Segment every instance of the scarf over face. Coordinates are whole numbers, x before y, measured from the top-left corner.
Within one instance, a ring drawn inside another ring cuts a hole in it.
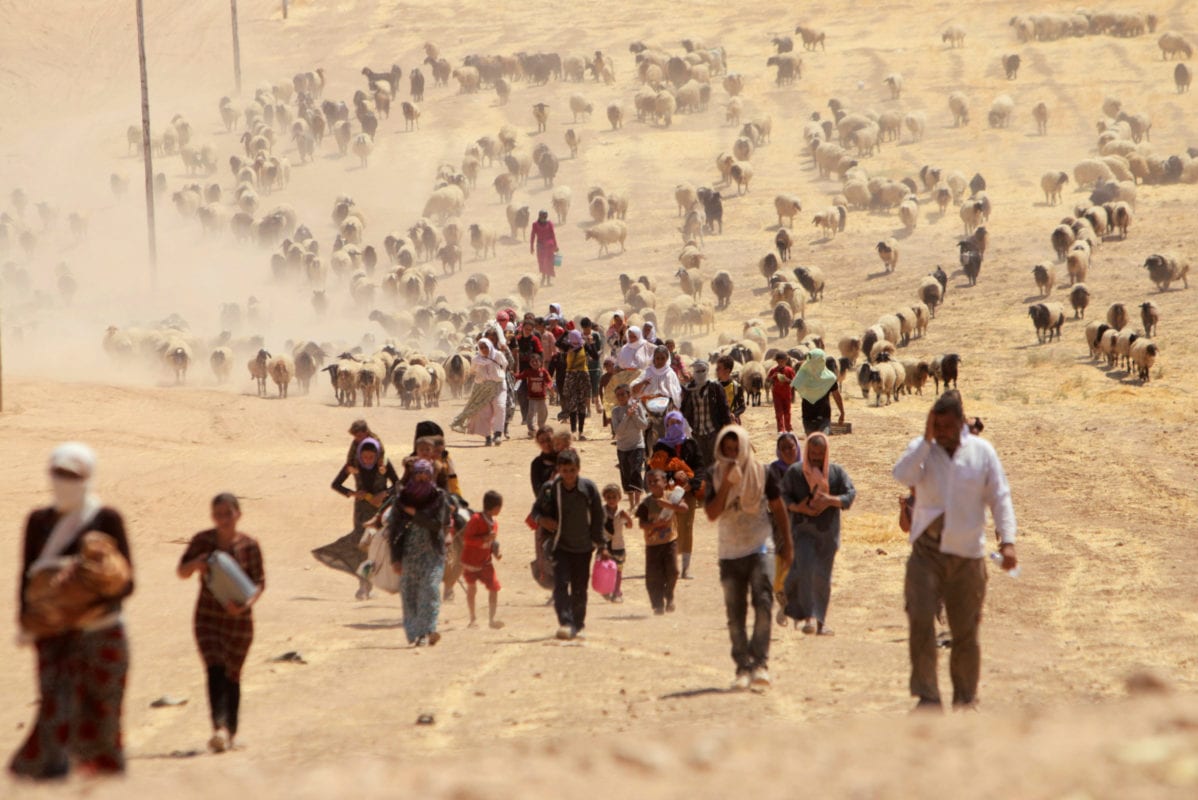
[[[728,425],[721,430],[716,438],[715,453],[716,464],[713,474],[715,490],[719,491],[722,487],[726,476],[733,465],[739,466],[742,476],[739,485],[731,488],[726,501],[729,506],[739,498],[741,511],[752,513],[758,508],[764,496],[766,478],[765,467],[754,458],[753,449],[746,429],[738,425]],[[734,459],[730,459],[722,455],[720,444],[729,433],[735,435],[739,443],[738,456]]]
[[[808,352],[807,358],[799,369],[791,385],[800,396],[809,403],[814,404],[823,398],[837,381],[837,376],[827,368],[826,355],[822,350],[814,349]]]
[[[685,418],[680,411],[671,411],[666,416],[664,421],[665,427],[665,434],[658,440],[673,448],[677,448],[688,438],[687,425]]]
[[[808,484],[811,496],[815,496],[819,492],[830,493],[828,478],[828,469],[830,458],[827,436],[819,432],[808,435],[802,465],[804,476]],[[814,463],[810,455],[810,447],[813,442],[822,443],[824,450],[823,457],[820,463]]]

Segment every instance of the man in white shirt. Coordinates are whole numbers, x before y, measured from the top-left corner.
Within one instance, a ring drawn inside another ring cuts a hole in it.
[[[924,436],[913,441],[894,467],[893,476],[905,486],[914,487],[916,500],[910,530],[912,552],[907,564],[905,587],[911,665],[910,692],[919,699],[917,708],[941,706],[937,677],[935,618],[942,602],[946,611],[952,637],[950,664],[954,707],[970,707],[976,703],[980,664],[978,633],[987,582],[985,520],[985,508],[992,510],[1004,570],[1012,570],[1018,565],[1014,546],[1016,526],[1009,487],[998,456],[988,441],[969,434],[959,393],[952,389],[940,397],[929,412]]]

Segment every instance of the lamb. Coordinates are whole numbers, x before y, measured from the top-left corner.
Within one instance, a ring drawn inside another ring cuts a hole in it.
[[[1038,303],[1029,307],[1028,313],[1032,320],[1036,330],[1037,338],[1040,343],[1051,342],[1053,335],[1059,340],[1061,328],[1065,319],[1064,311],[1061,305],[1057,303]]]
[[[628,204],[628,199],[626,195],[613,192],[606,195],[608,209],[607,214],[607,219],[612,219],[617,218],[621,220],[626,219]]]
[[[1141,383],[1147,383],[1150,377],[1150,372],[1155,363],[1156,358],[1159,352],[1158,346],[1152,341],[1145,337],[1141,337],[1131,345],[1129,354],[1131,363],[1134,365],[1136,374]]]
[[[885,77],[883,82],[889,87],[891,99],[896,100],[900,98],[903,87],[903,76],[899,73],[892,73]]]
[[[1132,346],[1141,336],[1133,330],[1129,329],[1118,332],[1115,344],[1115,354],[1125,371],[1130,372],[1131,366],[1131,360],[1130,355]]]
[[[1118,356],[1117,352],[1118,332],[1106,326],[1098,342],[1099,359],[1105,358],[1108,368],[1113,368],[1117,360]]]
[[[486,258],[488,250],[492,256],[496,256],[497,235],[493,229],[475,223],[468,227],[471,245],[475,252],[476,259]]]
[[[663,90],[656,93],[653,98],[653,114],[655,122],[660,125],[667,127],[671,125],[673,115],[676,110],[677,106],[674,96],[667,91]]]
[[[559,167],[559,162],[557,158],[553,153],[546,150],[537,161],[537,167],[546,187],[552,186]]]
[[[1153,254],[1146,259],[1144,266],[1148,271],[1150,278],[1157,287],[1158,291],[1167,291],[1173,282],[1181,279],[1184,287],[1188,289],[1188,263],[1177,259],[1175,255],[1165,254]]]
[[[1157,332],[1157,328],[1159,321],[1159,310],[1155,303],[1147,301],[1140,305],[1141,319],[1145,337],[1151,337]]]
[[[1086,242],[1076,242],[1069,250],[1066,259],[1066,265],[1070,280],[1070,286],[1085,282],[1090,264],[1091,250]]]
[[[954,127],[960,127],[968,124],[969,120],[969,102],[967,97],[962,92],[956,91],[950,94],[948,99],[949,107],[954,119]]]
[[[811,303],[822,299],[826,283],[822,269],[816,266],[798,267],[793,271],[801,286],[809,293]]]
[[[419,130],[419,119],[421,115],[421,111],[419,107],[408,101],[404,101],[401,105],[401,107],[405,123],[405,131]]]
[[[781,194],[776,196],[774,201],[778,219],[778,227],[782,229],[784,216],[789,220],[789,226],[793,227],[795,218],[802,208],[800,199],[795,195],[785,194]]]
[[[971,238],[958,243],[959,249],[959,261],[971,287],[976,284],[983,258],[982,253]]]
[[[1068,181],[1068,174],[1061,171],[1051,171],[1043,174],[1040,183],[1043,192],[1044,192],[1047,204],[1054,205],[1061,201],[1061,193],[1064,186]]]
[[[1085,318],[1085,311],[1089,304],[1090,298],[1090,294],[1084,283],[1077,283],[1072,288],[1070,294],[1070,304],[1074,311],[1074,319]]]
[[[606,254],[610,255],[610,246],[618,242],[621,247],[621,253],[625,251],[625,242],[627,234],[627,226],[622,220],[609,220],[604,222],[600,222],[585,231],[584,241],[594,240],[598,242],[600,256]]]
[[[878,242],[875,248],[883,264],[886,273],[890,273],[894,271],[899,257],[899,251],[897,241],[893,238],[889,238]]]
[[[1051,294],[1055,279],[1054,272],[1050,266],[1043,264],[1038,264],[1033,267],[1033,273],[1035,282],[1041,296],[1043,297]]]
[[[1158,45],[1162,53],[1162,59],[1166,60],[1173,56],[1178,55],[1183,56],[1187,61],[1192,55],[1192,47],[1184,37],[1179,34],[1172,32],[1164,32],[1158,40]]]
[[[1037,130],[1040,135],[1046,135],[1048,122],[1048,106],[1042,101],[1036,104],[1032,110],[1033,117],[1037,124]]]
[[[567,187],[556,187],[553,192],[551,202],[555,212],[559,224],[564,224],[567,220],[571,203],[571,190]]]
[[[568,148],[571,154],[571,158],[577,158],[579,146],[580,146],[581,136],[572,128],[566,130],[564,138]]]
[[[717,299],[717,309],[722,309],[728,307],[733,292],[734,286],[731,275],[725,271],[718,271],[711,281],[711,288],[713,293]]]
[[[580,93],[573,93],[569,99],[569,107],[573,115],[573,122],[578,122],[579,114],[588,118],[593,114],[593,105],[586,100]]]
[[[1118,331],[1122,331],[1128,324],[1128,314],[1125,304],[1116,302],[1107,308],[1106,319],[1108,325]]]
[[[1188,65],[1180,62],[1174,67],[1174,79],[1177,92],[1180,94],[1188,91],[1192,81],[1192,72]]]

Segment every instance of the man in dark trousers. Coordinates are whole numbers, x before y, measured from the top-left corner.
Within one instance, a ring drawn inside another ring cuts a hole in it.
[[[950,663],[954,708],[975,706],[980,672],[979,630],[987,581],[985,511],[989,507],[994,520],[1002,569],[1010,571],[1018,566],[1015,548],[1016,523],[1010,489],[998,456],[989,442],[969,432],[959,392],[950,389],[935,402],[928,414],[924,435],[912,441],[892,471],[900,484],[916,489],[909,533],[912,550],[906,568],[905,599],[909,619],[910,691],[918,700],[917,709],[942,709],[937,674],[936,613],[943,602],[952,635]]]
[[[600,491],[592,481],[580,476],[580,460],[576,451],[568,448],[557,455],[558,475],[542,489],[534,510],[537,524],[553,536],[547,548],[554,555],[554,603],[559,623],[556,635],[559,640],[580,638],[585,625],[592,552],[598,550],[602,559],[611,558],[606,549],[604,531],[605,515]]]
[[[693,363],[692,368],[693,380],[684,387],[681,410],[691,429],[691,435],[698,445],[703,469],[709,468],[714,462],[714,446],[717,433],[725,426],[732,423],[724,388],[716,381],[709,380],[708,363],[700,360]]]

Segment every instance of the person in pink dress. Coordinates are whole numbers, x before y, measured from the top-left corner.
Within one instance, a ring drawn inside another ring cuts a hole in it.
[[[530,238],[530,254],[534,251],[535,246],[539,270],[541,274],[541,286],[551,286],[555,273],[554,257],[558,249],[555,236],[554,226],[549,220],[547,211],[541,210],[538,215],[537,221],[532,224]]]

